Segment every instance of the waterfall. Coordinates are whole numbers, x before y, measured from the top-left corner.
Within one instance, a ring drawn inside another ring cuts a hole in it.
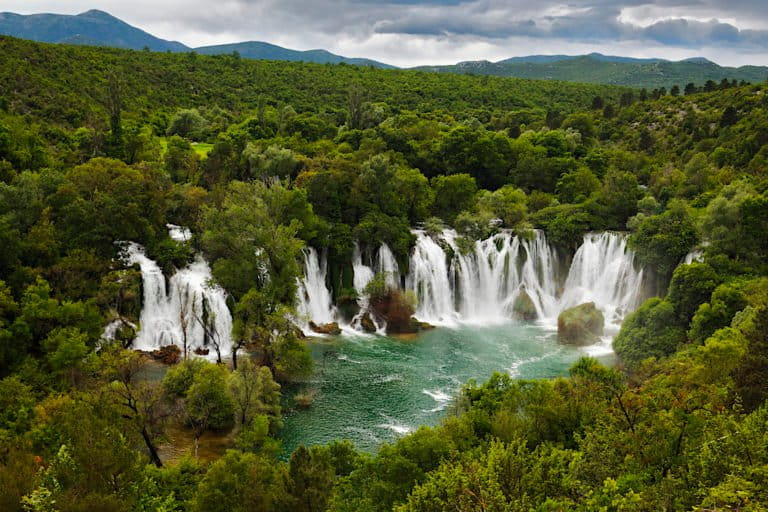
[[[455,310],[453,290],[449,277],[447,256],[443,249],[432,238],[421,231],[416,231],[417,241],[411,257],[409,274],[406,281],[406,286],[415,293],[418,299],[416,315],[419,319],[434,324],[454,323],[458,318]]]
[[[701,249],[694,249],[686,255],[683,261],[684,264],[691,264],[695,262],[704,262],[704,251]]]
[[[556,252],[546,241],[543,232],[536,231],[533,240],[520,239],[509,232],[503,232],[485,240],[475,242],[472,251],[463,255],[455,242],[456,234],[452,231],[446,231],[436,240],[422,232],[416,231],[417,242],[411,257],[409,274],[406,283],[407,288],[413,291],[418,299],[417,317],[430,323],[449,324],[459,320],[480,323],[508,321],[512,315],[511,306],[523,289],[530,296],[540,317],[544,316],[556,306],[558,266]],[[451,257],[443,248],[450,248]]]
[[[587,302],[594,302],[603,311],[609,331],[617,329],[626,313],[633,311],[643,299],[643,271],[636,268],[634,254],[628,250],[625,235],[608,232],[587,234],[568,268],[541,230],[534,231],[532,237],[519,237],[506,230],[487,239],[474,242],[465,254],[460,250],[456,233],[450,229],[436,236],[415,229],[416,243],[410,257],[408,273],[403,281],[394,255],[387,245],[383,244],[374,252],[363,251],[356,243],[352,256],[353,279],[361,311],[366,311],[368,302],[363,292],[376,273],[384,273],[390,286],[403,286],[417,297],[416,318],[434,325],[454,325],[459,322],[483,324],[508,322],[515,317],[514,304],[523,291],[530,299],[540,324],[555,327],[559,313],[568,308]],[[300,281],[298,302],[301,315],[319,324],[338,320],[331,295],[326,285],[326,261],[312,248],[305,250],[304,278]],[[359,325],[360,313],[351,324]]]
[[[355,243],[354,247],[352,263],[353,269],[353,282],[355,289],[360,297],[364,296],[364,291],[366,287],[374,277],[374,271],[370,266],[363,264],[362,252],[358,243]]]
[[[333,304],[331,292],[326,286],[327,270],[327,261],[324,255],[320,258],[316,249],[308,246],[304,251],[304,277],[298,281],[298,312],[302,323],[312,321],[317,324],[326,324],[336,321],[336,309]]]
[[[642,293],[643,270],[636,270],[633,253],[627,249],[626,238],[615,233],[605,232],[586,235],[583,243],[575,255],[566,280],[563,294],[559,302],[559,309],[563,310],[587,302],[594,302],[604,313],[607,325],[618,329],[625,314],[638,308]],[[557,316],[550,314],[551,318]]]
[[[230,355],[232,320],[226,302],[226,295],[223,289],[210,283],[212,277],[210,268],[201,256],[197,257],[194,263],[176,273],[170,280],[167,288],[165,278],[157,263],[147,257],[142,247],[136,244],[128,244],[126,251],[126,258],[129,264],[138,264],[141,270],[143,285],[143,306],[140,318],[140,329],[134,344],[135,349],[150,351],[166,345],[178,345],[183,351],[185,339],[189,354],[196,349],[208,349],[210,358],[216,358],[215,344],[219,346],[222,356]]]
[[[470,253],[462,254],[455,242],[456,232],[446,231],[436,239],[416,230],[417,241],[412,255],[406,285],[418,297],[417,318],[434,324],[450,324],[459,320],[473,323],[506,322],[512,318],[514,301],[524,289],[533,302],[539,321],[553,326],[560,311],[592,300],[603,310],[609,324],[619,324],[625,313],[638,307],[642,292],[643,272],[636,270],[633,255],[627,248],[625,238],[617,233],[587,234],[563,281],[557,252],[547,241],[543,232],[536,230],[533,239],[518,238],[510,232],[503,232],[485,240],[475,242]]]
[[[393,287],[400,287],[400,276],[399,267],[393,253],[386,243],[383,243],[378,250],[374,268],[376,273],[383,273],[385,276],[385,280],[388,286]]]

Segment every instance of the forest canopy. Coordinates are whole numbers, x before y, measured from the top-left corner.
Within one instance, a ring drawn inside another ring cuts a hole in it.
[[[768,507],[768,236],[768,84],[725,84],[680,95],[615,87],[316,64],[247,61],[239,58],[48,45],[0,37],[0,509],[12,511],[420,510],[761,510]],[[527,237],[536,228],[569,256],[588,231],[624,231],[640,263],[655,276],[658,294],[628,316],[613,345],[621,363],[611,369],[590,358],[580,359],[563,379],[519,380],[497,373],[487,383],[467,382],[440,426],[420,429],[368,455],[346,442],[299,448],[281,459],[280,434],[287,385],[312,373],[312,355],[292,321],[303,248],[327,249],[332,295],[341,302],[357,299],[350,264],[355,245],[387,244],[404,269],[417,226],[431,233],[451,226],[465,246],[505,229]],[[131,350],[132,327],[103,340],[104,327],[116,319],[136,327],[142,307],[142,281],[138,268],[119,259],[124,246],[117,242],[138,243],[168,276],[204,251],[217,284],[226,289],[232,319],[233,355],[221,365],[185,354],[160,378],[147,378],[153,367],[145,355]],[[159,450],[177,428],[187,429],[197,446],[206,434],[227,432],[230,449],[215,461],[191,456],[165,465]],[[190,228],[193,240],[184,243],[169,237],[168,224]]]

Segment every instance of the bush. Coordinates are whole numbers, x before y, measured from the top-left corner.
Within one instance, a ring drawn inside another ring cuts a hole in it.
[[[667,299],[674,309],[677,316],[677,323],[684,327],[688,325],[701,304],[705,303],[722,280],[711,266],[705,263],[694,263],[689,265],[682,265],[675,270],[671,281]]]
[[[673,200],[665,213],[642,218],[639,223],[636,232],[629,237],[629,246],[636,254],[640,262],[651,267],[664,277],[670,276],[676,267],[690,250],[696,245],[697,241],[696,229],[684,203]]]
[[[625,363],[630,366],[635,366],[647,358],[653,357],[658,359],[666,357],[674,353],[679,345],[685,341],[685,330],[678,324],[678,317],[672,304],[668,301],[657,298],[652,298],[647,301],[635,312],[629,315],[624,322],[621,330],[613,342],[614,350]]]

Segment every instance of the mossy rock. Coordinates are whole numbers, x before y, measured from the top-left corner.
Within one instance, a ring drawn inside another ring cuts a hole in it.
[[[319,334],[330,335],[340,335],[342,332],[337,322],[333,322],[325,324],[318,325],[313,322],[309,322],[309,326],[312,331]]]
[[[514,318],[518,320],[528,321],[532,321],[536,320],[538,316],[534,302],[526,290],[522,289],[513,302],[512,310]]]
[[[585,346],[594,344],[600,341],[600,336],[602,336],[604,331],[604,314],[597,308],[593,302],[589,302],[563,311],[558,317],[558,338],[561,343],[578,346]]]

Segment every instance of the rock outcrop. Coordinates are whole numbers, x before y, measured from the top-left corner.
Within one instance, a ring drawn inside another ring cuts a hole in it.
[[[602,312],[595,306],[594,302],[589,302],[563,311],[558,317],[558,338],[561,343],[578,346],[584,346],[591,345],[598,342],[604,331],[604,317]]]

